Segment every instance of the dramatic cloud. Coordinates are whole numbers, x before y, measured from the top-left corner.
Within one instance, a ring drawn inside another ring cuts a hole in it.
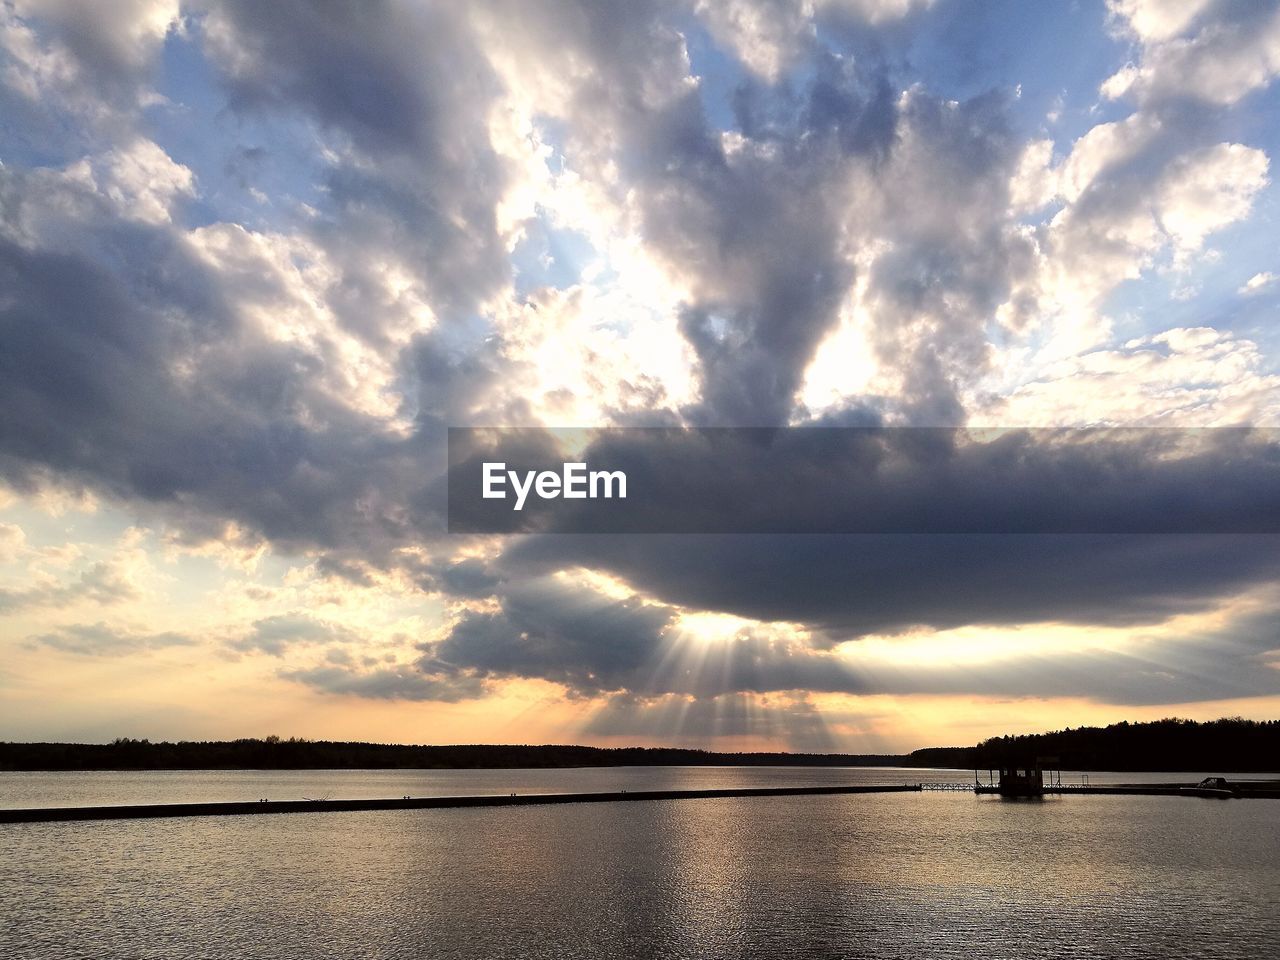
[[[966,659],[964,640],[958,637],[939,643],[929,659],[907,656],[925,627],[947,629],[948,623],[923,619],[908,631],[902,624],[890,624],[889,636],[833,646],[831,637],[815,636],[805,629],[732,617],[689,614],[679,609],[603,593],[569,576],[532,579],[502,598],[500,613],[464,616],[443,642],[429,646],[418,667],[436,675],[456,672],[470,683],[477,677],[542,679],[560,683],[578,696],[614,695],[650,699],[674,696],[704,700],[728,695],[794,693],[1019,696],[1099,698],[1111,703],[1149,704],[1274,695],[1280,691],[1280,675],[1262,664],[1280,645],[1274,610],[1223,618],[1202,604],[1174,601],[1162,610],[1168,628],[1124,630],[1151,621],[1149,610],[1104,626],[1091,617],[1094,633],[1072,633],[1074,646],[1062,640],[1064,616],[1042,630],[1051,637],[1046,645],[1036,643],[1036,628],[1028,627],[1005,648]],[[956,624],[982,623],[982,614],[969,608]],[[998,613],[986,621],[992,635],[1002,636]],[[1007,623],[1022,624],[1027,617],[1012,617]]]
[[[1269,84],[1280,71],[1280,10],[1272,3],[1240,3],[1229,0],[1190,0],[1186,3],[1146,2],[1142,0],[1116,0],[1112,5],[1118,14],[1127,18],[1132,31],[1145,44],[1139,65],[1127,65],[1105,83],[1103,93],[1111,98],[1132,92],[1145,102],[1184,97],[1228,105]]]
[[[309,3],[213,3],[202,25],[209,53],[223,69],[232,109],[307,116],[316,123],[331,158],[322,178],[328,202],[325,219],[316,228],[318,238],[343,267],[336,305],[345,325],[370,338],[381,334],[380,274],[396,266],[423,286],[434,316],[464,321],[510,275],[505,245],[496,228],[495,207],[503,193],[508,172],[490,144],[486,118],[499,88],[458,7],[436,4],[376,4],[368,8],[332,6],[318,16]]]
[[[447,639],[432,648],[431,657],[442,664],[486,674],[527,676],[562,683],[578,692],[634,688],[650,664],[659,636],[672,618],[671,611],[631,599],[615,599],[552,580],[521,584],[503,595],[501,613],[470,613],[454,626]]]
[[[1273,580],[1279,572],[1273,538],[1264,536],[941,536],[894,535],[836,536],[555,536],[531,538],[510,549],[507,562],[544,570],[579,564],[613,573],[641,591],[683,607],[731,613],[757,620],[808,623],[840,639],[872,632],[890,632],[916,626],[943,628],[969,623],[1000,624],[1059,621],[1086,624],[1133,624],[1162,620],[1175,613],[1211,605],[1217,597]]]
[[[178,24],[178,0],[124,0],[116,4],[85,4],[69,0],[13,0],[0,14],[0,48],[6,55],[4,83],[0,90],[0,101],[24,121],[23,131],[40,139],[69,136],[74,143],[78,132],[53,124],[44,112],[51,104],[63,106],[88,128],[83,133],[108,129],[108,125],[131,125],[134,111],[160,98],[151,86],[164,37]]]

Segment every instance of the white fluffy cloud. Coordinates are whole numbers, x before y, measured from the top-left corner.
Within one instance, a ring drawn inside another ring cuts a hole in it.
[[[799,59],[807,48],[814,43],[821,17],[832,15],[851,18],[863,24],[877,25],[902,18],[912,11],[929,7],[934,0],[695,0],[694,9],[715,38],[734,53],[747,68],[765,80],[773,82]]]
[[[1112,4],[1114,11],[1125,19],[1143,45],[1139,64],[1124,67],[1105,82],[1102,91],[1109,99],[1131,94],[1146,102],[1175,97],[1184,97],[1227,106],[1270,84],[1280,71],[1280,9],[1271,4],[1214,5],[1202,0],[1123,0]]]
[[[1116,347],[1096,349],[1038,366],[1029,361],[1033,376],[974,417],[974,423],[1050,426],[1135,425],[1193,427],[1218,427],[1243,425],[1280,426],[1280,376],[1268,372],[1265,358],[1255,342],[1208,328],[1175,328],[1164,332],[1134,339]]]
[[[157,99],[149,77],[162,42],[170,30],[180,27],[179,0],[122,0],[110,3],[85,3],[74,0],[18,0],[0,7],[0,48],[9,58],[2,75],[3,83],[33,105],[58,103],[92,125],[131,123],[134,110]]]
[[[1256,197],[1268,184],[1269,159],[1263,151],[1240,144],[1221,143],[1184,152],[1171,152],[1169,130],[1140,112],[1124,121],[1096,126],[1076,142],[1067,158],[1056,167],[1043,167],[1035,174],[1021,169],[1019,177],[1036,185],[1041,198],[1055,198],[1064,205],[1038,233],[1038,268],[1027,288],[1037,305],[1042,332],[1060,339],[1056,348],[1064,354],[1097,347],[1109,334],[1110,324],[1101,312],[1103,302],[1122,282],[1139,278],[1145,271],[1161,265],[1181,270],[1203,251],[1211,234],[1248,216]]]
[[[1260,272],[1255,274],[1239,288],[1238,293],[1243,296],[1252,296],[1261,293],[1274,284],[1280,278],[1270,272]]]
[[[1204,10],[1212,5],[1213,0],[1109,0],[1109,6],[1112,12],[1126,21],[1128,26],[1138,37],[1147,42],[1167,40],[1183,32]]]

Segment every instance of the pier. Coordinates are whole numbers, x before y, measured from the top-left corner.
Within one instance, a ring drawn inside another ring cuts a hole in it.
[[[590,793],[514,794],[467,796],[407,797],[384,799],[315,799],[113,805],[0,809],[0,824],[280,814],[536,806],[544,805],[702,799],[897,793],[948,792],[988,795],[1001,794],[998,785],[962,781],[882,785],[843,785],[595,792]],[[1044,785],[1043,795],[1098,795],[1197,796],[1192,784],[1119,784],[1093,785],[1086,783]],[[1231,784],[1234,797],[1280,799],[1280,781],[1236,781]]]
[[[279,814],[526,806],[564,804],[722,798],[920,792],[921,784],[849,785],[630,791],[583,793],[423,797],[408,797],[388,799],[250,801],[0,809],[0,823],[20,823]]]
[[[1044,784],[1039,795],[1131,795],[1196,797],[1197,784],[1160,783],[1142,784],[1102,784],[1053,782]],[[1280,799],[1280,781],[1234,781],[1229,783],[1235,798]],[[1002,795],[1000,786],[993,783],[960,782],[923,783],[918,786],[925,792],[960,792],[981,795]]]

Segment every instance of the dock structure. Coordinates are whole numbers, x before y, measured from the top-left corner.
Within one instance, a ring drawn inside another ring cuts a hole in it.
[[[277,814],[530,806],[581,803],[628,802],[691,799],[920,792],[921,784],[896,784],[892,785],[842,785],[599,792],[587,793],[484,795],[480,796],[406,797],[387,799],[250,801],[0,809],[0,823],[52,822]]]
[[[1184,796],[1191,797],[1207,795],[1205,790],[1197,784],[1157,783],[1147,784],[1092,784],[1087,781],[1076,783],[1064,783],[1059,780],[1043,783],[1042,789],[1036,794],[1015,794],[1002,789],[999,783],[963,782],[945,782],[921,783],[921,791],[965,792],[980,795],[994,795],[1008,798],[1059,795],[1076,795]],[[1280,799],[1280,781],[1235,781],[1230,783],[1229,793],[1235,798]],[[1213,795],[1217,796],[1227,791],[1215,788]]]
[[[547,794],[517,794],[376,799],[252,801],[86,806],[0,809],[0,824],[308,813],[476,808],[702,799],[895,793],[947,792],[1012,796],[997,784],[976,782],[932,782],[884,785],[842,785],[598,792]],[[1124,795],[1193,797],[1205,795],[1202,787],[1184,784],[1114,784],[1064,783],[1054,779],[1037,795]],[[1228,790],[1233,797],[1280,799],[1280,781],[1230,781]],[[1217,788],[1215,796],[1225,791]]]
[[[995,793],[1005,798],[1018,799],[1042,797],[1047,793],[1061,792],[1061,779],[1060,770],[1055,770],[1058,764],[1058,757],[1037,757],[1032,760],[1028,757],[1021,760],[1007,760],[1001,763],[998,783],[994,778],[994,770],[989,770],[989,781],[984,787],[979,778],[979,771],[975,770],[974,788],[976,793]]]

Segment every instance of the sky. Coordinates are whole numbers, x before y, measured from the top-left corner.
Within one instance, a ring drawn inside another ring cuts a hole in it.
[[[1280,3],[1249,0],[1083,0],[1051,4],[946,0],[496,0],[384,3],[0,0],[0,740],[214,739],[270,735],[391,742],[665,744],[714,748],[885,752],[1122,719],[1280,717],[1280,544],[1263,534],[461,535],[445,530],[447,427],[1280,427],[1280,193],[1271,164],[1280,144]],[[1027,484],[1031,507],[1090,491]],[[1244,471],[1268,466],[1258,451],[1230,454]],[[1133,462],[1165,464],[1162,453],[1136,443]]]

